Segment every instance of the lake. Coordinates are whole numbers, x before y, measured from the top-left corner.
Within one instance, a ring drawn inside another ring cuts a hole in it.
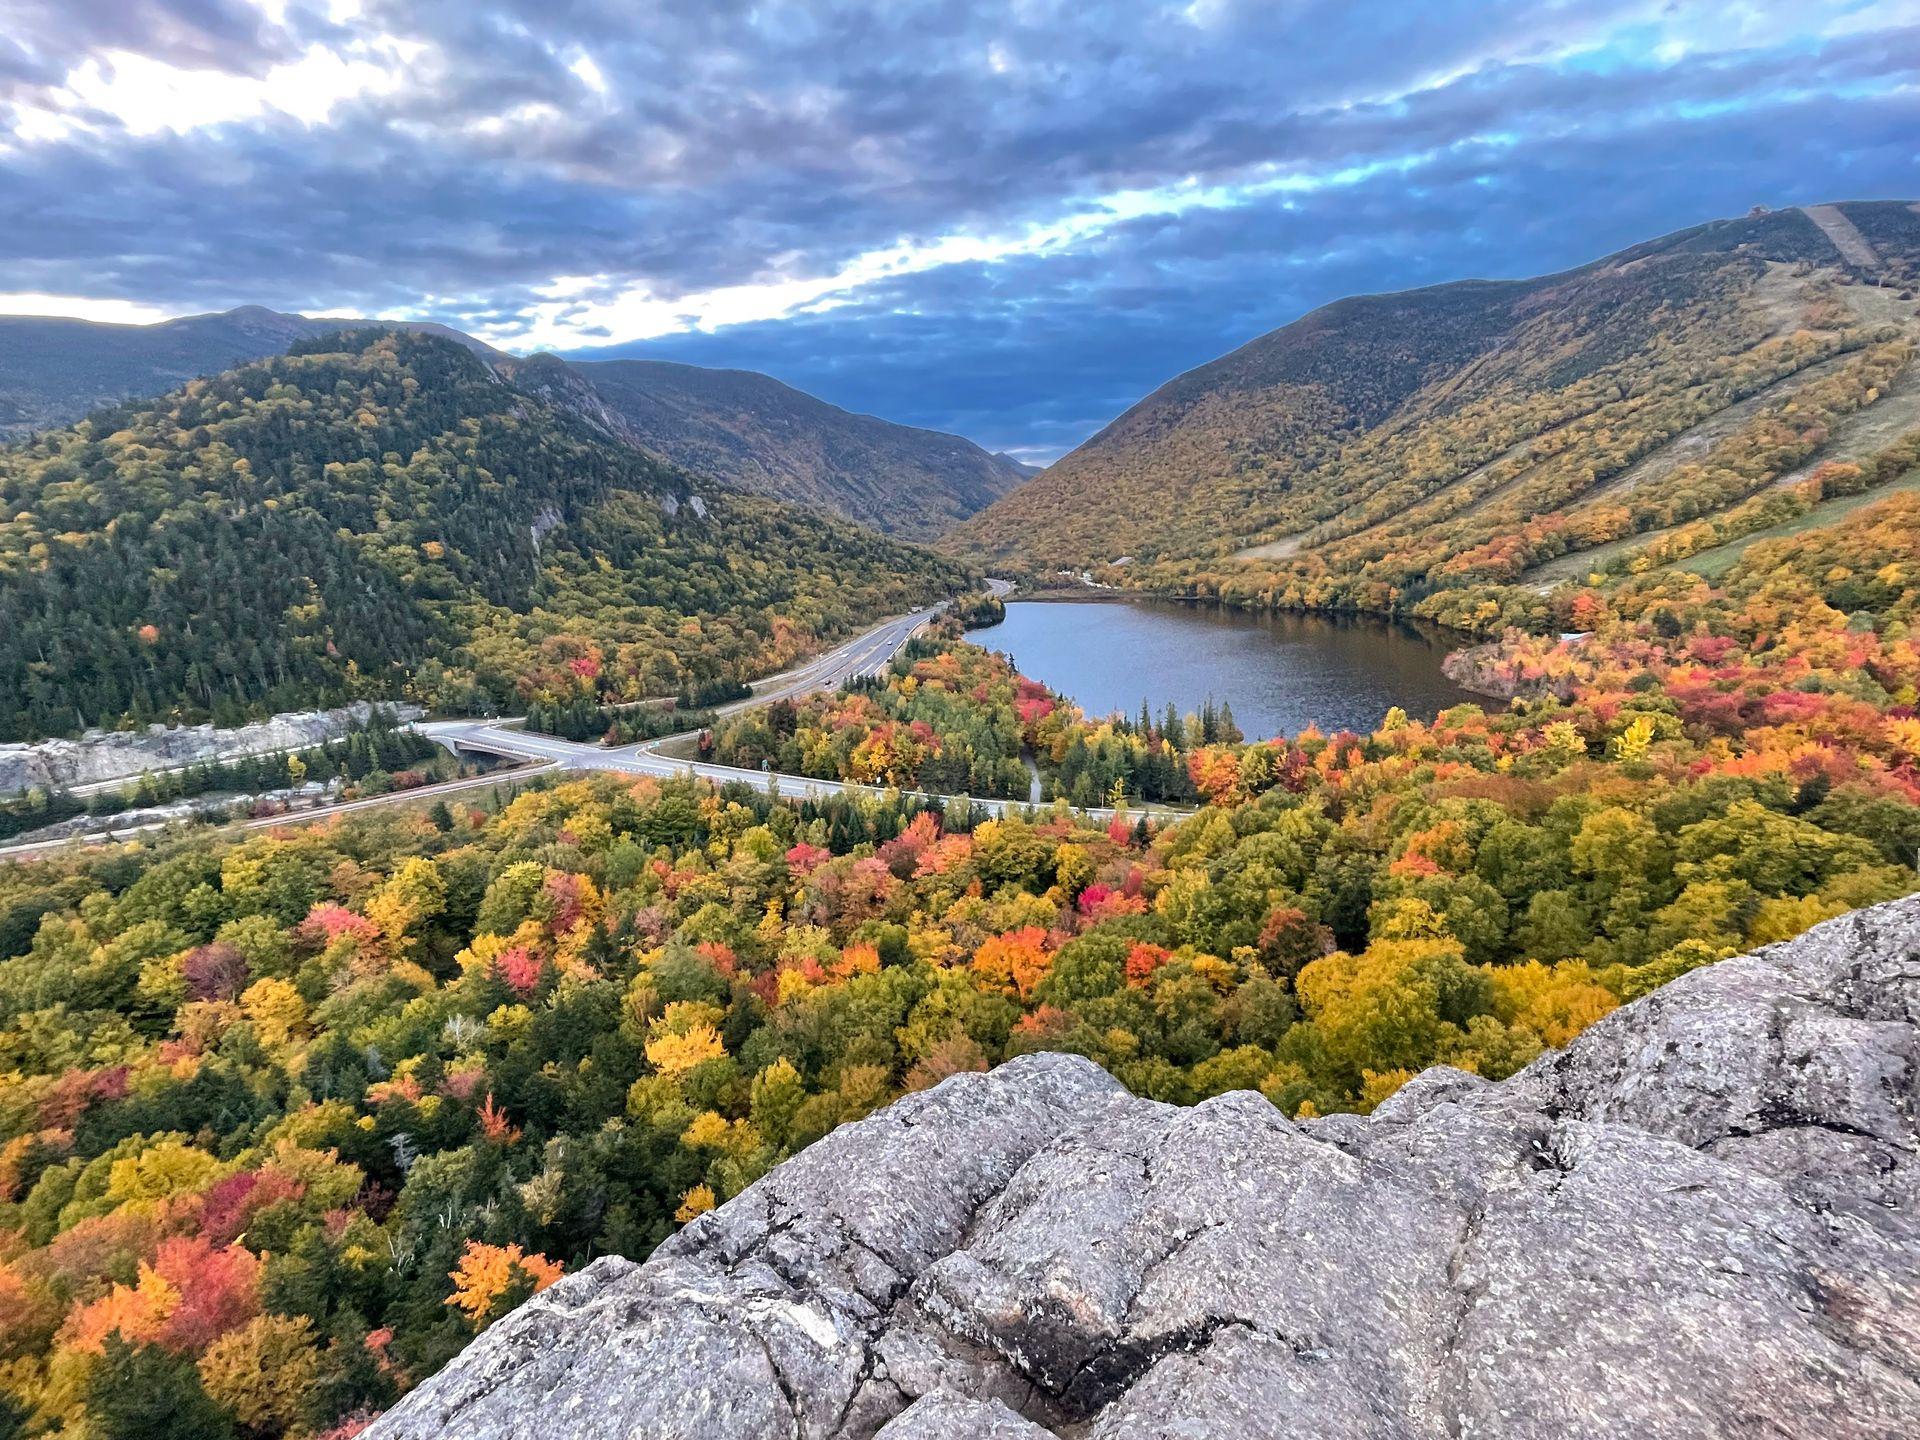
[[[1076,701],[1089,716],[1136,715],[1144,698],[1156,718],[1170,701],[1184,713],[1196,711],[1208,697],[1228,703],[1248,739],[1295,733],[1312,723],[1327,731],[1344,728],[1366,734],[1394,704],[1421,720],[1474,697],[1446,680],[1440,668],[1448,646],[1411,627],[1370,620],[1252,612],[1155,601],[1018,601],[1008,604],[1005,623],[967,633],[971,642],[1012,655],[1021,672]]]

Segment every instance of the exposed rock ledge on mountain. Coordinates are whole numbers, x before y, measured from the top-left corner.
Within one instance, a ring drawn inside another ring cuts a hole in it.
[[[155,724],[139,731],[89,731],[78,740],[56,739],[37,742],[0,744],[0,796],[35,788],[56,789],[134,779],[149,771],[174,769],[320,745],[370,723],[377,707],[365,700],[332,710],[279,713],[266,720],[224,730],[207,725],[167,727]],[[425,713],[418,705],[392,704],[378,707],[396,721],[410,721]]]
[[[1828,1440],[1920,1434],[1920,1165],[1915,1156],[1920,1049],[1920,897],[1844,916],[1798,939],[1692,973],[1597,1024],[1570,1047],[1499,1085],[1444,1068],[1425,1072],[1373,1115],[1290,1123],[1256,1094],[1237,1093],[1184,1109],[1133,1098],[1084,1059],[1044,1054],[943,1083],[828,1137],[674,1237],[645,1264],[603,1258],[522,1307],[372,1427],[373,1440],[844,1436],[904,1440],[1388,1437],[1819,1436]]]

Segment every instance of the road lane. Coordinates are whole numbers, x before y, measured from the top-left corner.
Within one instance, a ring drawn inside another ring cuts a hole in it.
[[[494,720],[421,721],[407,727],[457,752],[465,748],[527,763],[522,768],[501,774],[470,777],[309,810],[245,821],[240,828],[255,829],[311,823],[352,812],[563,770],[604,771],[663,779],[696,778],[719,784],[738,782],[771,789],[784,799],[822,799],[837,795],[900,795],[941,803],[957,800],[995,816],[1039,810],[1024,800],[892,790],[882,787],[673,758],[659,753],[659,747],[698,733],[690,731],[611,749],[521,729],[523,716]],[[910,638],[945,608],[944,602],[888,621],[795,668],[756,683],[754,696],[718,707],[715,713],[723,717],[841,685],[853,675],[881,675]],[[0,849],[0,861],[23,859],[72,845],[106,843],[109,837],[96,835]],[[121,839],[165,827],[163,822],[115,831],[111,839]],[[1074,812],[1101,821],[1117,813],[1108,807],[1092,807]],[[1003,596],[1013,588],[1008,581],[988,580],[993,595]]]
[[[889,792],[883,787],[674,758],[660,753],[662,747],[696,734],[690,731],[612,749],[523,731],[510,721],[417,723],[412,728],[453,748],[464,747],[515,758],[553,760],[566,769],[611,771],[665,779],[691,777],[719,784],[739,782],[772,789],[785,799],[817,799],[835,795],[898,793],[937,802],[960,800],[994,815],[1037,809],[1024,800],[910,791]],[[886,623],[804,666],[762,682],[753,698],[722,707],[717,713],[725,716],[840,685],[850,676],[882,674],[913,634],[946,607],[938,605]],[[1109,819],[1116,811],[1106,807],[1089,807],[1076,812],[1094,819]],[[1003,597],[1012,587],[1008,581],[989,581],[993,594]]]

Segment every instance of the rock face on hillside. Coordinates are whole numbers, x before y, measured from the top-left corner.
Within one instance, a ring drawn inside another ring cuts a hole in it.
[[[1014,460],[987,452],[967,439],[848,412],[762,374],[649,360],[562,361],[548,354],[511,364],[515,383],[590,420],[605,430],[688,471],[755,493],[832,512],[906,539],[927,540],[1020,486],[1032,472]]]
[[[1920,1164],[1915,1155],[1920,1052],[1920,897],[1845,916],[1793,941],[1693,973],[1596,1025],[1572,1046],[1500,1085],[1444,1068],[1424,1073],[1373,1115],[1290,1123],[1257,1095],[1240,1092],[1185,1109],[1133,1098],[1085,1060],[1044,1054],[950,1081],[830,1136],[676,1236],[644,1264],[602,1259],[520,1308],[373,1427],[376,1440],[879,1436],[879,1440],[1030,1440],[1051,1434],[1101,1440],[1439,1440],[1443,1437],[1816,1436],[1829,1440],[1920,1434]]]
[[[369,724],[376,708],[364,700],[334,710],[278,713],[267,720],[224,730],[208,725],[170,727],[154,725],[138,731],[89,731],[80,739],[0,744],[0,796],[36,788],[54,790],[134,778],[146,773],[316,746]],[[379,707],[396,721],[410,721],[424,713],[418,705],[400,704]]]

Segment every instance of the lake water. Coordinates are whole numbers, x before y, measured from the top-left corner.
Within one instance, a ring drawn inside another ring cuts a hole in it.
[[[1010,602],[1005,623],[968,633],[970,642],[1012,655],[1021,672],[1072,698],[1090,716],[1138,712],[1143,698],[1157,718],[1170,701],[1184,713],[1197,710],[1208,697],[1230,704],[1235,720],[1249,739],[1296,733],[1312,722],[1325,731],[1346,728],[1366,734],[1394,704],[1421,720],[1473,697],[1446,680],[1439,667],[1448,647],[1410,627],[1369,620],[1262,614],[1165,602]]]

